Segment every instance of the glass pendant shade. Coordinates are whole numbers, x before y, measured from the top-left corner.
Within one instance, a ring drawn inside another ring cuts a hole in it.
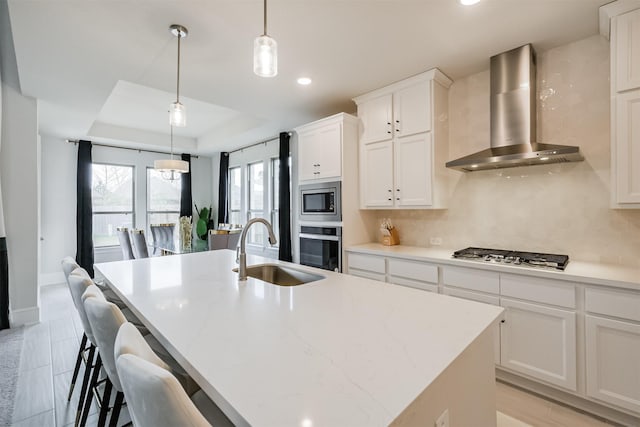
[[[171,126],[178,127],[186,127],[186,110],[184,105],[177,101],[170,104],[169,113],[169,122]]]
[[[169,180],[174,180],[179,178],[182,173],[189,173],[189,163],[185,161],[171,158],[173,159],[160,159],[154,161],[154,169],[159,171],[164,179]]]
[[[277,42],[272,38],[265,34],[257,37],[254,42],[254,73],[261,77],[273,77],[277,75]]]

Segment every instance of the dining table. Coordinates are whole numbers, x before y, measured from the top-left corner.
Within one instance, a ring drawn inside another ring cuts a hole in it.
[[[493,332],[502,314],[502,308],[411,288],[251,255],[247,256],[249,277],[241,282],[238,277],[235,251],[218,250],[95,264],[96,272],[122,299],[166,349],[235,425],[275,427],[288,426],[312,427],[331,426],[388,426],[434,425],[436,419],[449,419],[451,425],[496,426]],[[296,286],[282,286],[254,275],[264,267],[296,271],[312,279]]]

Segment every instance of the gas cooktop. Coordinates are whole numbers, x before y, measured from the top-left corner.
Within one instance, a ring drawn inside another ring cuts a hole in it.
[[[481,248],[470,247],[462,250],[454,251],[453,258],[469,259],[495,263],[552,269],[557,270],[564,270],[569,261],[569,257],[565,255],[512,251],[508,250]]]

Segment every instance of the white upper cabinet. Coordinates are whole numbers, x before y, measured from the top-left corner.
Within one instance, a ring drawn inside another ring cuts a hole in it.
[[[616,44],[615,48],[616,60],[615,64],[616,72],[616,88],[618,92],[633,89],[640,87],[640,9],[620,15],[616,19],[615,34],[614,38]]]
[[[362,122],[362,131],[360,141],[366,143],[377,142],[392,139],[392,94],[386,94],[372,99],[358,108],[358,115]]]
[[[393,131],[395,136],[400,137],[408,136],[423,132],[431,131],[431,104],[430,81],[423,81],[396,91],[393,95]]]
[[[611,16],[610,23],[611,47],[610,51],[611,59],[611,208],[640,208],[640,9],[632,10],[619,9],[624,5],[632,7],[632,3],[615,2],[600,8]]]
[[[452,81],[438,70],[434,69],[353,99],[358,104],[358,116],[360,120],[360,194],[361,209],[395,208],[400,209],[435,209],[446,208],[448,199],[448,176],[445,165],[448,154],[448,89]]]
[[[342,113],[299,127],[295,129],[298,135],[298,155],[299,181],[327,180],[332,179],[339,180],[342,176],[342,153],[344,141],[344,126],[356,126],[356,119],[352,116]]]

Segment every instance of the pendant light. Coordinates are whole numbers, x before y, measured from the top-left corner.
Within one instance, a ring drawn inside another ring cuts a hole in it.
[[[159,171],[165,180],[173,181],[180,178],[181,173],[189,173],[189,163],[185,161],[177,159],[174,159],[173,146],[173,126],[171,126],[170,133],[170,145],[171,143],[170,159],[160,159],[154,161],[154,169]]]
[[[188,31],[186,27],[174,24],[170,26],[170,32],[178,38],[177,61],[177,70],[176,93],[176,101],[170,104],[169,113],[170,126],[182,127],[186,126],[186,113],[184,105],[179,102],[180,72],[180,55],[181,39],[188,35]]]
[[[254,42],[254,56],[253,60],[254,66],[254,73],[261,77],[273,77],[277,75],[277,44],[275,40],[267,35],[267,0],[264,0],[264,31],[262,35],[257,37]]]

